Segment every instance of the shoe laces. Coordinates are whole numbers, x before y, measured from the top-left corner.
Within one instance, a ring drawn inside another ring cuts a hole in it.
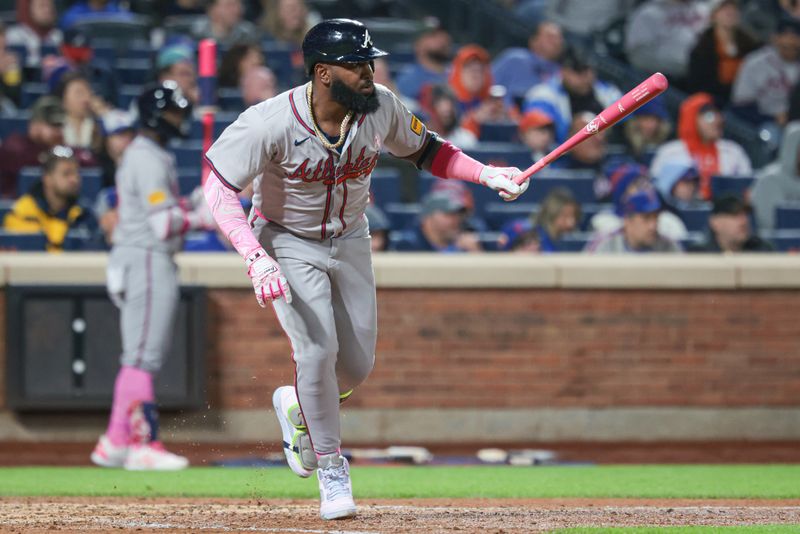
[[[327,495],[330,500],[334,500],[348,495],[348,475],[346,465],[334,467],[333,466],[318,470],[321,478],[326,489]]]

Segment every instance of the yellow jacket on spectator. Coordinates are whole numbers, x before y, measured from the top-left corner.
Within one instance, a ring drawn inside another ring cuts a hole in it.
[[[10,212],[6,214],[2,227],[7,231],[25,233],[44,233],[47,239],[47,251],[58,251],[63,250],[64,242],[68,231],[76,229],[85,229],[93,233],[97,226],[93,214],[75,201],[59,213],[52,213],[43,195],[41,182],[31,188],[30,192],[22,196],[14,203]]]

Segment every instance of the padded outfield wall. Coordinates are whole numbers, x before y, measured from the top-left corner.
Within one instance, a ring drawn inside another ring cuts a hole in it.
[[[720,440],[800,440],[800,257],[782,255],[613,257],[561,256],[381,254],[375,258],[379,308],[379,337],[375,372],[344,407],[343,434],[348,443],[490,442]],[[292,381],[293,371],[289,344],[270,309],[259,309],[240,260],[235,254],[178,256],[183,283],[206,287],[205,408],[165,414],[163,425],[172,440],[247,442],[272,439],[280,433],[270,413],[274,387]],[[6,287],[10,285],[102,285],[106,256],[102,254],[44,255],[0,254],[0,359],[6,360]],[[4,362],[0,369],[0,440],[92,440],[103,429],[104,414],[20,414],[8,409]],[[109,347],[109,358],[115,358],[119,347]]]

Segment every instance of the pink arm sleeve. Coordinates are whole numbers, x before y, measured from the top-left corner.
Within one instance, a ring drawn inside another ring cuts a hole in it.
[[[465,154],[458,148],[453,145],[449,142],[444,142],[434,157],[431,166],[431,173],[435,176],[443,178],[452,178],[475,183],[480,183],[480,175],[484,165]]]
[[[253,253],[262,248],[252,231],[236,192],[226,187],[215,174],[211,172],[203,187],[206,198],[215,221],[241,256],[246,259]]]

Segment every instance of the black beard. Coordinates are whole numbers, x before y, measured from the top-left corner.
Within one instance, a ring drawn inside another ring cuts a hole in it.
[[[379,101],[376,90],[373,90],[372,94],[368,95],[364,95],[351,89],[339,80],[334,80],[331,85],[331,96],[333,100],[347,109],[360,114],[369,114],[375,112],[379,107]]]

